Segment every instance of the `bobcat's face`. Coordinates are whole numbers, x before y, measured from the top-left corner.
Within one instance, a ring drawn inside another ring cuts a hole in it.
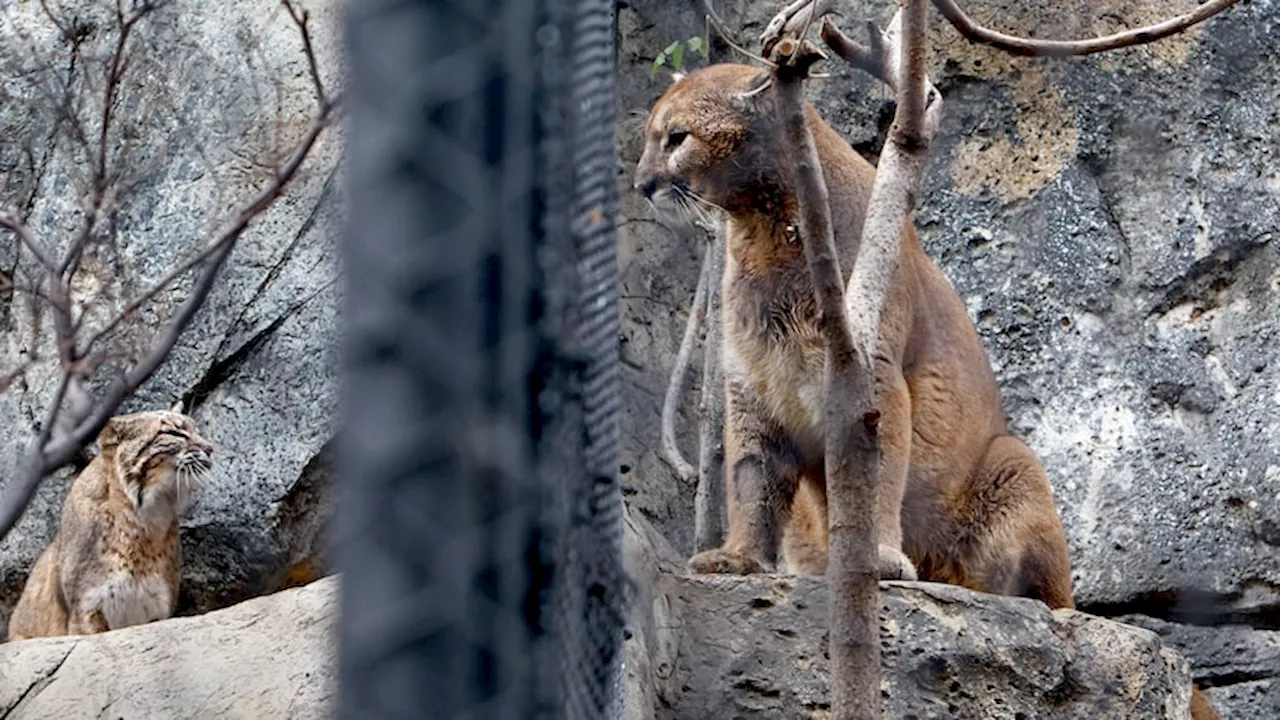
[[[212,467],[212,446],[198,432],[192,418],[179,412],[170,410],[142,412],[114,417],[108,422],[99,436],[99,443],[103,453],[114,466],[115,473],[135,509],[142,510],[162,500],[172,503],[178,512],[183,512],[190,504],[192,493],[207,480]]]

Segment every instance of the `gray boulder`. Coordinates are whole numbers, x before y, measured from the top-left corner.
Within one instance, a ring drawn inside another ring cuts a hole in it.
[[[301,720],[332,717],[337,680],[335,639],[339,580],[333,576],[300,588],[281,592],[193,618],[176,618],[97,635],[30,640],[0,645],[0,715],[11,720],[58,718],[288,718]]]
[[[215,470],[198,506],[182,527],[185,565],[180,613],[203,611],[311,579],[328,571],[325,541],[330,506],[328,446],[336,421],[338,313],[336,239],[339,228],[341,128],[331,127],[284,196],[244,233],[212,296],[161,370],[120,411],[165,407],[184,397],[203,433],[215,446]],[[126,91],[121,117],[142,121],[151,147],[164,147],[164,156],[131,159],[126,170],[141,170],[135,191],[121,196],[121,205],[88,259],[76,300],[91,309],[89,326],[110,319],[128,297],[157,280],[190,255],[268,180],[271,166],[304,132],[315,106],[298,32],[277,2],[266,0],[196,0],[175,4],[155,15],[134,44],[136,69],[148,82]],[[1,297],[0,368],[38,349],[45,358],[0,396],[0,495],[6,490],[17,462],[53,394],[56,380],[47,330],[32,327],[23,302]],[[11,206],[33,191],[28,221],[39,237],[68,237],[75,183],[73,156],[62,146],[47,157],[38,177],[22,175],[18,145],[0,144],[0,166],[16,168],[0,192],[0,205]],[[0,625],[4,625],[31,565],[52,536],[70,472],[45,482],[20,525],[0,545]],[[65,50],[36,4],[8,3],[0,12],[0,59],[52,57]],[[307,3],[321,71],[331,89],[340,89],[338,3]],[[126,326],[122,352],[145,347],[158,325],[183,298],[182,281]],[[24,105],[30,96],[0,103],[0,130],[19,141],[30,138],[48,118]],[[98,23],[87,44],[109,42],[109,17],[95,17],[97,4],[61,5]]]

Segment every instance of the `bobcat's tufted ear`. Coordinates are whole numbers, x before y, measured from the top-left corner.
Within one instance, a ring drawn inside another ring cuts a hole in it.
[[[179,414],[183,414],[184,410],[184,404],[182,398],[179,398],[169,410],[171,412]]]
[[[136,423],[133,419],[125,416],[117,416],[108,420],[98,435],[97,442],[102,451],[116,446],[122,441],[132,435],[135,429]]]
[[[772,72],[764,70],[752,79],[744,91],[729,94],[728,99],[733,106],[744,112],[752,112],[756,107],[759,97],[769,86],[772,80]]]

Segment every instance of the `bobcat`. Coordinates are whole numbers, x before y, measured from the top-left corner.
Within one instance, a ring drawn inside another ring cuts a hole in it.
[[[171,617],[176,608],[180,573],[178,517],[189,509],[196,490],[207,480],[212,466],[212,446],[198,434],[193,419],[181,413],[181,403],[168,411],[153,411],[117,416],[108,421],[98,436],[99,454],[76,478],[62,508],[59,529],[35,565],[9,622],[9,641],[40,637],[98,633]]]

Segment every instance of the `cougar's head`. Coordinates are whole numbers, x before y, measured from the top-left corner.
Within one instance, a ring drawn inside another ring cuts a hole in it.
[[[184,512],[192,502],[195,491],[208,479],[212,466],[212,446],[197,431],[194,421],[182,412],[179,404],[170,410],[142,412],[112,417],[99,434],[98,441],[104,460],[112,464],[123,490],[137,510],[144,511],[164,503],[179,513]]]
[[[765,101],[769,71],[742,65],[713,65],[677,79],[652,107],[644,131],[644,149],[636,171],[634,187],[661,209],[717,208],[730,211],[749,194],[753,185],[767,179],[778,162],[771,156],[775,142],[769,128],[774,124],[772,108]]]

